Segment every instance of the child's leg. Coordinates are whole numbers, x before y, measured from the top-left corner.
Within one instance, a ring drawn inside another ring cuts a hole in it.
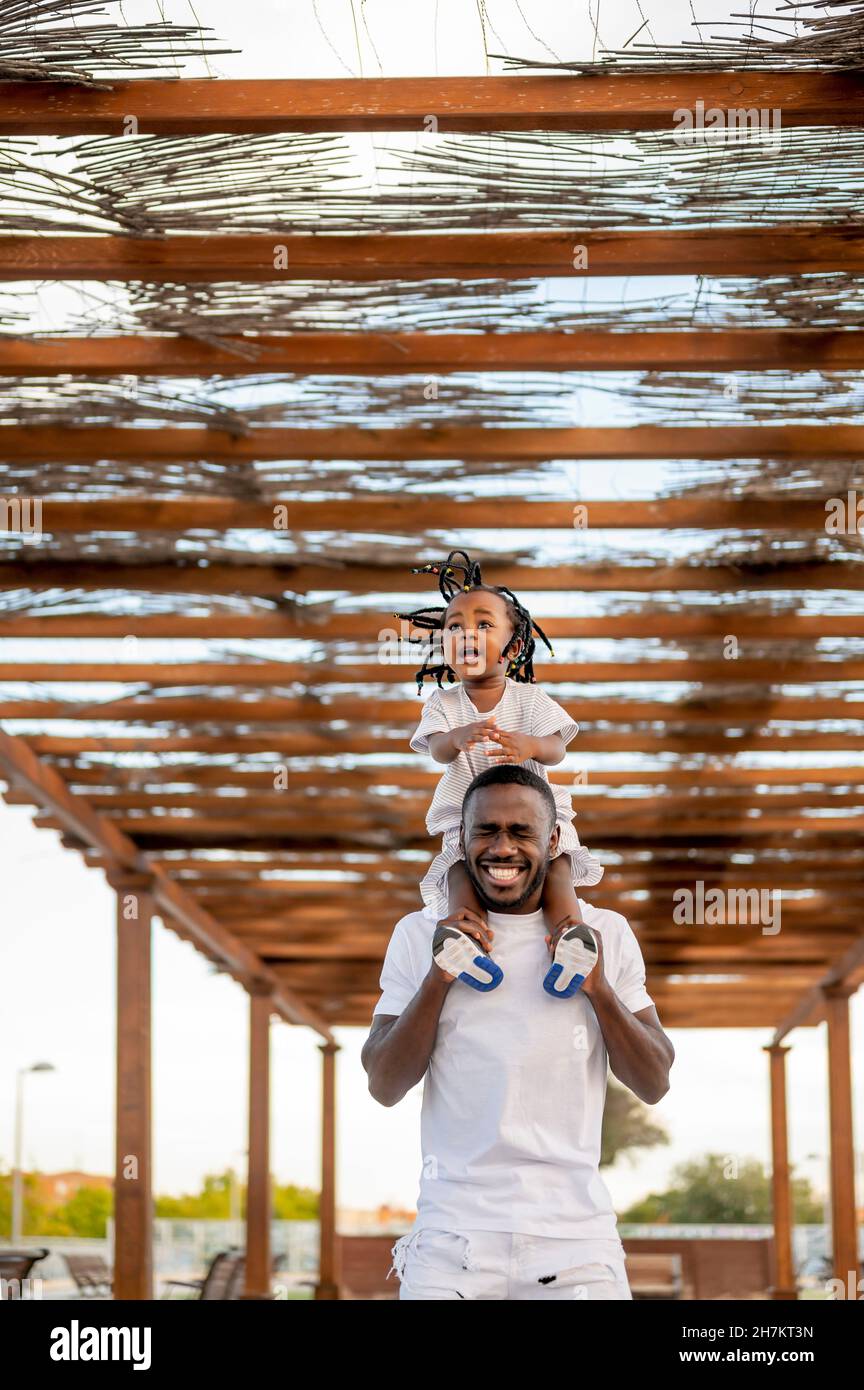
[[[467,908],[486,921],[486,912],[477,897],[463,860],[458,860],[451,865],[448,874],[448,910],[451,915],[460,908]]]
[[[547,941],[552,961],[543,982],[544,990],[554,997],[569,998],[579,990],[598,960],[597,948],[589,928],[584,923],[572,879],[570,855],[562,853],[550,861],[541,902],[548,931]]]
[[[582,921],[582,916],[572,879],[570,855],[562,853],[550,860],[542,894],[541,903],[547,927],[552,931],[566,918],[571,918],[575,924]]]

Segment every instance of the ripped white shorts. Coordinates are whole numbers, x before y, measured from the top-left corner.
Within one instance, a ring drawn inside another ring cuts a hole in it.
[[[393,1263],[387,1277],[395,1271],[400,1283],[399,1300],[456,1299],[502,1300],[632,1300],[620,1240],[604,1242],[482,1230],[456,1232],[423,1226],[402,1236],[392,1248]]]

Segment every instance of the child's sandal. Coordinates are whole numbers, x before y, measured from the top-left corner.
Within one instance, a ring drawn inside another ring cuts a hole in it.
[[[433,958],[442,971],[452,975],[477,990],[485,992],[496,988],[503,978],[503,971],[491,958],[481,953],[477,944],[471,937],[451,926],[439,925],[434,934],[432,948]]]
[[[570,998],[580,989],[585,979],[597,963],[598,956],[597,945],[589,928],[583,923],[578,923],[564,930],[557,943],[553,962],[547,972],[543,982],[543,989],[553,997]]]

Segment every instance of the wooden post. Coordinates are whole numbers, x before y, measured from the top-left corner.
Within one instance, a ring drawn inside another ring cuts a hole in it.
[[[315,1291],[315,1300],[338,1300],[340,1296],[340,1266],[336,1224],[336,1132],[335,1109],[335,1058],[339,1048],[337,1044],[326,1043],[319,1046],[323,1056],[322,1080],[321,1185],[319,1220],[319,1276]]]
[[[270,1014],[273,1007],[270,988],[264,985],[250,987],[249,1106],[249,1132],[246,1231],[245,1299],[267,1299],[271,1297],[271,1268],[270,1243],[271,1197],[269,1163],[270,1115]]]
[[[153,1298],[152,1219],[151,974],[151,923],[154,906],[152,881],[146,876],[118,872],[109,874],[109,881],[117,893],[117,987],[115,1166],[114,1202],[115,1222],[113,1291],[116,1300],[149,1300]]]
[[[859,1274],[856,1219],[852,1087],[848,999],[856,987],[846,984],[823,987],[828,1034],[830,1145],[833,1261],[834,1278],[842,1281],[847,1297],[855,1298]]]
[[[766,1047],[770,1061],[773,1217],[774,1231],[774,1284],[771,1290],[771,1297],[776,1300],[796,1300],[798,1295],[794,1269],[793,1248],[793,1214],[788,1142],[785,1055],[791,1049],[778,1045]]]

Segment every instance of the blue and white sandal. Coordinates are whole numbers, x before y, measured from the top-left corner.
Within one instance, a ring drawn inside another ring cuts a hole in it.
[[[543,981],[543,989],[553,997],[566,998],[572,997],[581,987],[585,979],[597,963],[598,955],[597,946],[590,929],[583,923],[573,925],[563,932],[557,943],[553,961]]]
[[[476,990],[489,991],[497,987],[503,978],[503,971],[491,958],[481,953],[475,940],[454,927],[439,925],[434,934],[432,946],[433,960],[443,971],[456,977]]]

